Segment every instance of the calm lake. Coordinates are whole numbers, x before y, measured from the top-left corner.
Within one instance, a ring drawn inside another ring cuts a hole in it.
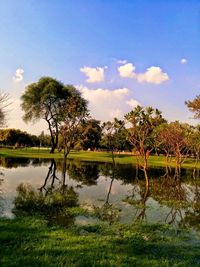
[[[54,204],[54,211],[58,205],[54,203],[64,203],[70,207],[77,206],[85,208],[89,211],[95,211],[96,216],[79,215],[74,217],[71,223],[77,223],[84,224],[99,221],[108,221],[111,223],[115,221],[130,224],[136,220],[154,223],[170,224],[176,227],[189,227],[200,232],[200,184],[199,169],[194,173],[192,169],[182,169],[180,177],[176,177],[174,169],[158,168],[150,168],[148,171],[149,181],[149,189],[146,188],[143,172],[132,165],[114,165],[106,163],[94,163],[75,161],[68,161],[66,165],[66,177],[63,176],[63,164],[62,160],[14,158],[7,159],[5,158],[0,158],[1,171],[0,182],[0,216],[5,217],[14,218],[17,214],[16,210],[20,208],[31,210],[32,199],[37,198],[39,205],[45,198],[48,199],[48,208],[50,202]],[[61,216],[60,221],[63,224],[70,222]],[[51,220],[57,220],[55,213]],[[60,197],[65,195],[64,200]],[[24,203],[28,203],[27,207]]]

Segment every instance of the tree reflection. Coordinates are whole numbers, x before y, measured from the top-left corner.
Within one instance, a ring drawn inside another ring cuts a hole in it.
[[[1,187],[3,182],[3,174],[0,170],[0,217],[2,215],[3,211],[3,202],[4,200],[2,196],[3,191]]]
[[[200,229],[200,189],[199,170],[197,170],[196,174],[197,175],[193,177],[192,183],[190,189],[191,187],[191,195],[190,199],[191,203],[191,208],[186,211],[185,216],[182,221],[182,224],[187,227],[192,227],[197,230],[199,231]]]
[[[29,184],[21,183],[17,188],[17,195],[14,201],[15,206],[14,213],[19,216],[24,213],[28,213],[32,215],[37,214],[44,216],[48,220],[50,224],[54,224],[65,225],[69,224],[74,223],[75,217],[70,211],[69,208],[79,207],[78,198],[78,194],[72,186],[68,186],[65,181],[58,178],[56,173],[57,169],[56,161],[52,158],[48,172],[43,184],[39,189],[40,190],[36,190]],[[63,164],[63,170],[62,177],[66,174],[65,164]],[[58,183],[54,183],[57,179]]]
[[[78,182],[81,182],[82,185],[88,185],[86,186],[96,185],[99,177],[99,169],[97,164],[91,163],[84,163],[77,161],[68,161],[66,165],[66,170],[69,177],[74,180]]]
[[[98,218],[104,221],[106,221],[110,224],[111,224],[118,221],[119,220],[120,210],[111,203],[110,202],[110,197],[114,181],[118,175],[118,169],[115,162],[114,153],[112,156],[112,164],[108,165],[111,167],[108,169],[104,169],[104,176],[110,178],[110,183],[106,197],[103,205],[99,207],[100,206],[94,206],[94,211]]]

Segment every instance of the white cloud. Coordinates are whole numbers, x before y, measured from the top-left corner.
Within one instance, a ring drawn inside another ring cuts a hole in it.
[[[131,63],[127,63],[119,67],[118,68],[119,75],[124,78],[130,78],[135,79],[140,83],[145,83],[160,84],[170,79],[167,73],[164,73],[160,67],[154,66],[149,67],[144,73],[136,73],[135,71],[136,67]]]
[[[129,99],[129,94],[131,93],[128,88],[121,88],[113,90],[99,88],[97,89],[89,89],[89,88],[85,86],[80,85],[76,87],[82,94],[83,97],[88,101],[88,105],[91,112],[92,117],[104,121],[111,120],[115,117],[122,118],[124,117],[122,116],[130,110],[130,104],[126,103]]]
[[[187,64],[188,62],[188,60],[184,58],[182,58],[180,62],[182,64]]]
[[[157,67],[153,66],[149,68],[148,68],[145,73],[135,75],[137,76],[138,83],[139,82],[143,82],[155,84],[160,84],[170,79],[169,78],[166,72],[165,74],[160,67]]]
[[[126,101],[126,105],[127,104],[133,109],[139,105],[141,104],[136,100],[132,98],[131,99]]]
[[[126,78],[134,78],[136,74],[135,73],[135,69],[136,69],[134,65],[132,63],[128,63],[123,65],[119,67],[118,66],[118,71],[121,77]]]
[[[127,60],[118,60],[117,63],[122,64],[126,64],[127,62]]]
[[[23,79],[24,70],[20,68],[18,68],[15,73],[15,76],[13,76],[13,80],[16,82],[21,82]]]
[[[97,68],[87,67],[86,66],[80,69],[80,71],[84,73],[87,77],[86,82],[91,83],[101,82],[104,81],[104,72],[106,68],[107,70],[107,66],[103,67],[95,67]]]

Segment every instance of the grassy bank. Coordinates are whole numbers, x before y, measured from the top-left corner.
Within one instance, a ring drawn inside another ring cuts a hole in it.
[[[0,148],[0,156],[7,157],[14,157],[37,158],[54,158],[58,159],[63,157],[62,153],[57,152],[54,154],[50,154],[48,149],[27,148],[21,149],[10,149]],[[103,162],[112,162],[111,153],[105,152],[80,151],[80,152],[73,151],[67,156],[71,159],[75,159],[84,161]],[[122,164],[136,164],[136,160],[135,156],[128,154],[116,154],[115,157],[117,163]],[[163,156],[150,156],[149,159],[149,166],[165,166],[165,157]],[[182,165],[182,167],[187,168],[193,168],[195,164],[194,159],[188,158],[187,157]],[[176,166],[175,165],[175,160],[173,157],[169,165],[172,167]],[[200,168],[200,162],[197,167]]]
[[[166,226],[154,225],[150,226],[144,224],[128,226],[116,225],[110,226],[106,225],[80,226],[73,226],[66,228],[52,227],[48,227],[46,221],[42,219],[31,217],[26,217],[12,220],[0,219],[0,266],[30,266],[49,266],[79,266],[83,267],[96,266],[154,266],[164,267],[171,266],[200,266],[200,237],[190,232],[186,232],[182,230],[177,231]]]

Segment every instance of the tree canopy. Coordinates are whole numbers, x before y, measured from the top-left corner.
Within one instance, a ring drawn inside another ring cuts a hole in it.
[[[194,118],[200,119],[200,95],[196,96],[194,100],[190,101],[186,101],[185,103],[189,109],[190,111],[194,113]]]
[[[72,103],[68,102],[78,97],[78,100],[83,103],[81,96],[73,85],[65,85],[57,80],[50,77],[41,77],[38,82],[28,85],[24,93],[21,97],[22,102],[21,107],[25,113],[23,119],[27,122],[31,121],[35,121],[43,119],[47,122],[49,131],[51,136],[51,140],[52,146],[51,153],[53,153],[58,144],[59,127],[60,127],[66,114],[64,111],[64,109],[69,111],[69,107]],[[81,105],[78,106],[79,110]]]

